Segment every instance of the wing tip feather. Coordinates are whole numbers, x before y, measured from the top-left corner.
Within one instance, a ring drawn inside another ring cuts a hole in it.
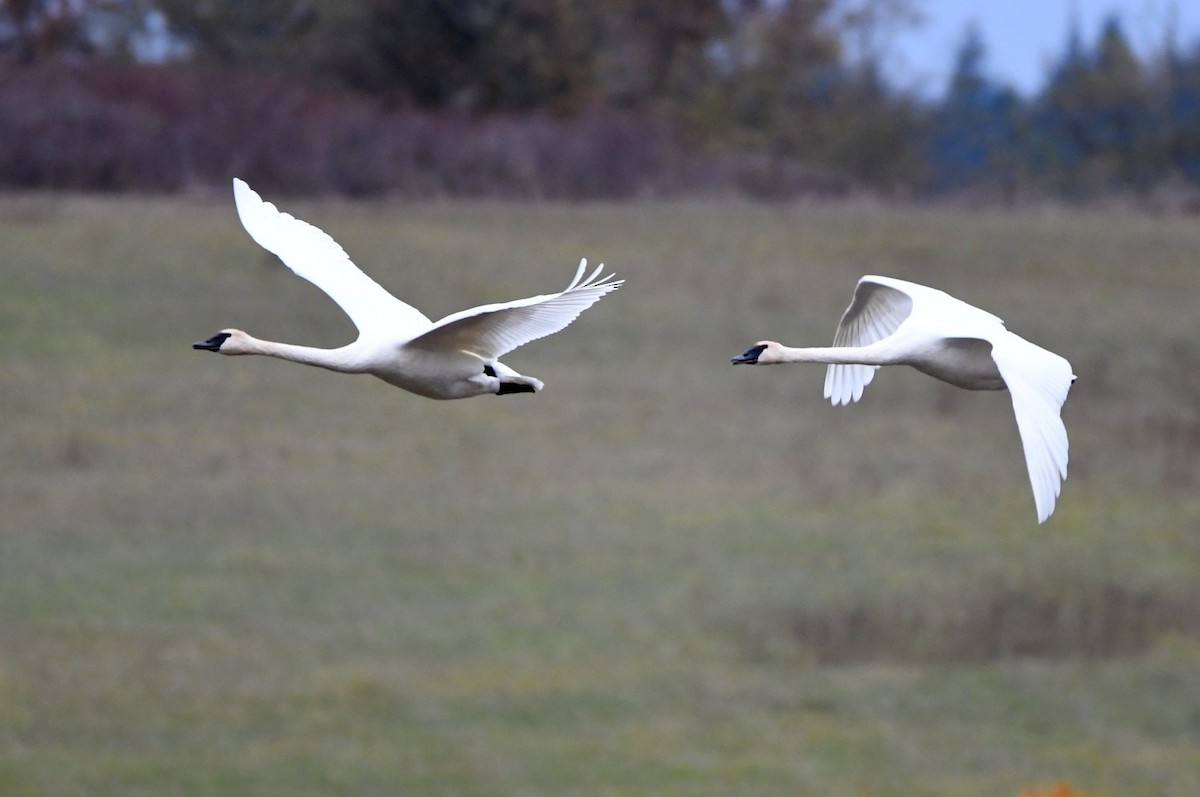
[[[565,289],[559,295],[573,293],[588,289],[599,289],[612,290],[624,283],[625,279],[615,280],[615,272],[602,276],[605,266],[602,261],[585,277],[588,262],[586,258],[581,258],[579,265],[573,278]]]

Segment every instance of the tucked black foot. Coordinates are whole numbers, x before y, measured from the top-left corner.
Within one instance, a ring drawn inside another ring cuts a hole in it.
[[[533,385],[524,383],[508,382],[501,382],[498,391],[498,395],[504,395],[522,393],[535,393],[536,389]]]

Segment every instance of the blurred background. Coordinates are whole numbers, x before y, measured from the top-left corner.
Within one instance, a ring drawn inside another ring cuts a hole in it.
[[[648,4],[626,0],[259,0],[5,0],[0,9],[0,187],[169,192],[225,184],[234,172],[263,189],[294,193],[586,199],[731,193],[771,199],[868,193],[890,197],[956,197],[1006,203],[1051,197],[1079,201],[1119,195],[1159,205],[1195,207],[1200,163],[1200,10],[1174,0],[1072,0],[997,4],[934,0],[673,0]]]
[[[947,0],[460,0],[2,0],[0,33],[0,796],[121,795],[807,795],[831,797],[1196,797],[1200,785],[1200,8],[1164,0],[954,3]],[[355,332],[335,303],[256,246],[239,225],[229,187],[240,175],[268,200],[329,232],[374,280],[431,316],[560,289],[584,255],[629,281],[562,332],[512,352],[504,361],[547,385],[539,395],[429,402],[378,382],[262,358],[216,358],[189,345],[233,325],[263,338],[333,348]],[[1079,376],[1063,409],[1072,459],[1055,514],[1039,527],[1008,394],[961,391],[906,369],[883,369],[857,405],[835,409],[822,400],[823,367],[733,368],[728,359],[762,338],[825,345],[862,273],[888,274],[935,286],[1003,317],[1013,331],[1068,358]]]

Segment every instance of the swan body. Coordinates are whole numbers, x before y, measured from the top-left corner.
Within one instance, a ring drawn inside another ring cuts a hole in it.
[[[278,256],[291,270],[320,288],[344,310],[360,332],[355,342],[332,350],[261,340],[237,329],[225,329],[192,347],[227,355],[266,355],[340,372],[371,374],[401,389],[433,399],[456,399],[488,394],[534,393],[545,387],[539,379],[522,375],[499,361],[501,356],[526,343],[562,330],[602,297],[618,288],[624,281],[602,276],[603,264],[587,275],[587,259],[581,260],[572,282],[561,292],[472,308],[433,322],[421,312],[390,294],[353,264],[343,249],[326,233],[262,200],[242,179],[233,180],[236,208],[244,228],[260,246]]]
[[[1069,361],[1008,331],[1000,318],[936,289],[889,277],[862,276],[852,299],[837,328],[832,347],[791,348],[774,341],[762,341],[731,361],[736,364],[828,363],[823,394],[836,406],[858,401],[879,367],[886,365],[906,365],[958,387],[973,390],[1009,390],[1032,486],[1038,523],[1044,522],[1052,512],[1067,472],[1068,438],[1059,413],[1075,376]]]

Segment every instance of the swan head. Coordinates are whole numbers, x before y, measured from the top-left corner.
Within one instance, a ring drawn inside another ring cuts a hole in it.
[[[242,330],[232,329],[225,329],[205,340],[196,342],[192,344],[194,350],[200,350],[216,352],[229,355],[248,353],[249,349],[248,342],[249,338]]]
[[[731,364],[771,364],[780,362],[780,344],[773,341],[760,341],[740,355],[731,358]]]

